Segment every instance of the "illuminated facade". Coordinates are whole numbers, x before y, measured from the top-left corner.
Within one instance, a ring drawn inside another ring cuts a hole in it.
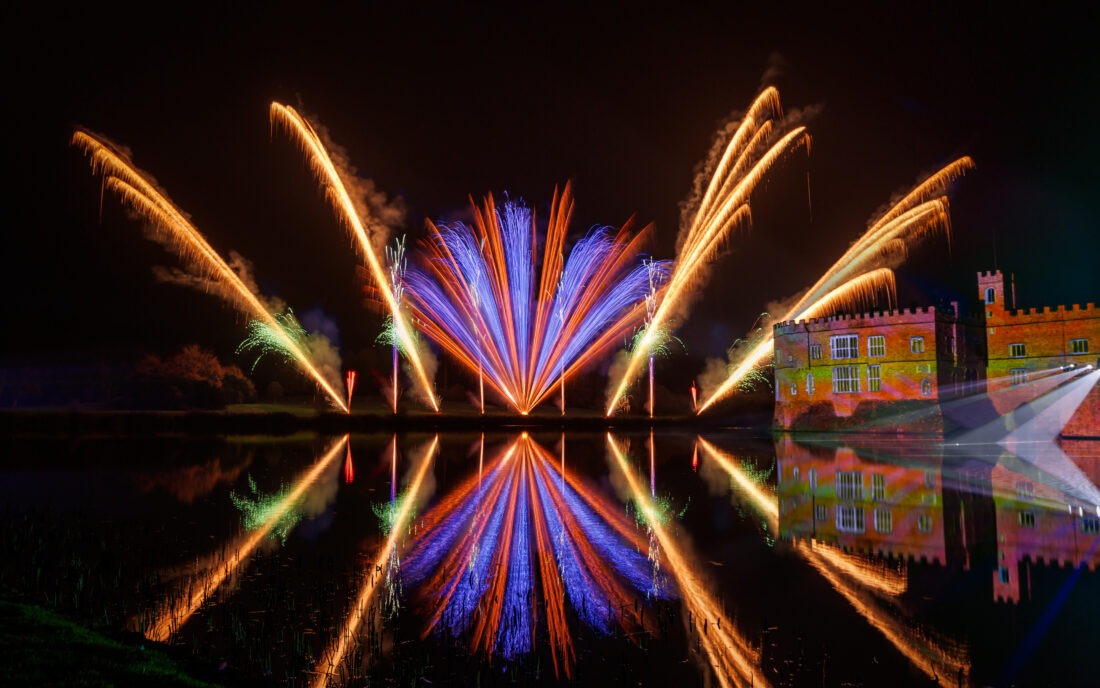
[[[944,434],[1010,413],[1100,365],[1100,311],[1094,305],[1016,310],[1014,285],[997,270],[976,275],[982,316],[972,321],[958,316],[957,303],[947,310],[932,307],[837,316],[779,323],[774,326],[775,399],[774,426],[794,430]],[[1100,384],[1082,388],[1066,414],[1057,414],[1062,425],[1053,432],[1064,437],[1100,437]],[[982,393],[974,401],[958,402],[954,400]]]
[[[940,402],[977,390],[984,371],[976,334],[981,329],[959,318],[957,314],[929,307],[819,318],[781,323],[774,326],[776,399],[774,420],[777,427],[818,430],[856,429],[942,433],[944,426]]]
[[[988,352],[986,369],[987,387],[997,411],[1006,414],[1059,384],[1062,379],[1050,373],[1068,366],[1083,367],[1100,363],[1100,311],[1093,304],[1036,308],[1015,309],[1015,282],[1010,275],[1007,285],[1004,275],[999,271],[977,273],[978,294],[982,304]],[[1063,436],[1100,436],[1100,386],[1094,386],[1062,431]]]

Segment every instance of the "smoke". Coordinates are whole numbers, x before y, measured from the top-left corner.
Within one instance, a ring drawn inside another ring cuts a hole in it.
[[[360,177],[346,149],[334,141],[326,127],[318,123],[318,117],[305,117],[321,139],[340,177],[350,196],[356,213],[363,222],[373,249],[376,253],[381,254],[389,240],[392,231],[405,223],[408,208],[403,198],[399,196],[390,197],[376,185],[372,179]]]
[[[185,268],[161,266],[153,266],[152,271],[158,281],[194,289],[209,294],[216,294],[233,303],[237,303],[241,298],[222,281],[207,276],[200,267],[187,262]],[[260,291],[254,275],[254,264],[236,251],[229,251],[228,265],[236,274],[249,291],[254,294],[269,313],[284,313],[288,305],[281,298],[264,296]],[[150,226],[146,226],[146,234],[148,238],[168,248],[173,248],[169,238],[162,235]]]
[[[414,399],[429,406],[434,406],[435,402],[427,395],[435,393],[430,390],[424,390],[422,385],[417,382],[419,379],[407,357],[402,359],[402,368],[405,372],[407,378],[414,381],[409,392]],[[428,381],[434,391],[435,385],[435,379],[438,367],[438,358],[426,345],[414,340],[421,363]]]
[[[615,354],[610,365],[608,373],[608,383],[605,393],[605,408],[611,404],[617,388],[617,381],[623,378],[627,371],[632,353],[628,350],[620,350]],[[626,393],[620,398],[615,412],[630,412],[629,387]]]
[[[767,87],[775,85],[779,78],[784,72],[786,65],[786,61],[782,54],[777,51],[773,51],[767,58],[766,67],[760,78],[759,89],[762,90]]]

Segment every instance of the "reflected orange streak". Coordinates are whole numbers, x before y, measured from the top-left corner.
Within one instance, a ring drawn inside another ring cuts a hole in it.
[[[625,456],[609,432],[607,441],[620,469],[627,481],[633,497],[641,509],[664,554],[670,572],[675,579],[695,632],[720,684],[728,688],[736,685],[734,674],[740,677],[740,682],[767,687],[768,683],[765,676],[757,670],[759,656],[736,631],[734,626],[708,592],[706,586],[677,546],[677,541],[667,533],[656,518],[654,506],[649,494],[632,470]],[[704,632],[704,621],[712,621],[707,626]]]
[[[403,531],[426,474],[432,463],[432,458],[439,444],[439,436],[436,434],[428,448],[420,458],[420,464],[408,489],[400,507],[392,522],[390,533],[384,546],[376,558],[373,566],[359,591],[357,599],[338,636],[327,648],[315,667],[316,675],[312,685],[321,688],[327,685],[334,671],[340,666],[349,647],[355,638],[359,626],[377,587],[377,581],[384,577],[376,573],[388,566],[391,554],[396,547]]]
[[[201,575],[201,584],[196,586],[190,596],[171,605],[169,609],[159,615],[154,624],[144,635],[157,642],[165,642],[198,610],[211,594],[250,557],[253,551],[267,536],[272,528],[301,497],[304,493],[341,452],[349,440],[349,435],[345,435],[333,445],[321,459],[306,473],[301,477],[270,518],[233,548],[233,554],[223,563],[218,563]]]
[[[482,646],[491,657],[496,641],[508,579],[508,570],[513,542],[513,533],[515,526],[516,503],[518,499],[521,475],[528,470],[527,462],[517,462],[511,473],[510,478],[501,482],[510,482],[509,496],[503,524],[489,569],[486,575],[490,577],[492,582],[483,599],[486,603],[487,611],[477,616],[470,650],[475,651]]]
[[[291,339],[255,294],[243,282],[240,277],[209,244],[205,238],[177,207],[127,158],[87,132],[78,130],[73,134],[72,143],[90,157],[93,172],[105,175],[103,186],[116,192],[125,203],[151,221],[156,228],[169,234],[178,253],[186,260],[194,261],[203,272],[215,280],[226,290],[222,295],[229,300],[243,306],[256,317],[268,325],[295,359],[329,396],[337,407],[346,412],[348,408],[342,397],[311,363],[307,354]]]
[[[325,195],[336,211],[342,215],[347,226],[358,240],[361,251],[366,259],[377,289],[381,293],[394,322],[395,329],[418,380],[434,411],[439,411],[438,402],[404,318],[390,288],[386,272],[377,255],[353,201],[340,174],[318,135],[308,121],[293,108],[272,102],[269,113],[272,125],[279,124],[296,139],[307,158],[315,175],[324,187]]]

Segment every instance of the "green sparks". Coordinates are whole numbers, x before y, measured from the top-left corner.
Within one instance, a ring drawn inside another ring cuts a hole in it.
[[[408,494],[407,492],[397,497],[394,501],[386,501],[372,504],[371,507],[373,512],[379,520],[379,526],[383,536],[388,536],[393,529],[394,523],[404,504],[408,499]],[[414,505],[410,504],[409,512],[406,518],[407,522],[411,522],[415,520],[415,509]]]
[[[770,360],[768,362],[759,364],[746,371],[738,382],[738,387],[741,393],[750,393],[756,390],[759,385],[771,389],[772,385],[774,362]],[[756,327],[747,337],[736,340],[727,351],[727,355],[730,362],[727,367],[727,374],[732,375],[738,366],[740,358],[748,351],[752,351],[761,340],[769,334],[768,330],[763,327]],[[757,318],[757,324],[768,319],[770,314],[764,312]]]
[[[263,357],[269,354],[281,356],[286,362],[296,358],[291,348],[293,346],[308,354],[309,350],[307,344],[308,334],[298,321],[292,310],[288,308],[286,314],[274,313],[275,325],[254,319],[247,324],[248,335],[236,350],[236,354],[258,352],[250,368],[253,372]]]
[[[659,525],[666,526],[673,518],[682,519],[690,504],[690,496],[680,511],[675,511],[672,500],[671,495],[661,495],[652,499],[653,517]],[[636,527],[650,527],[649,519],[644,511],[644,505],[639,505],[633,498],[626,502],[626,512],[634,520]]]
[[[247,531],[253,531],[275,519],[270,532],[271,537],[279,539],[284,546],[288,534],[302,518],[300,513],[284,504],[291,487],[283,485],[277,492],[267,496],[261,495],[255,482],[249,473],[248,480],[250,496],[239,496],[234,492],[230,491],[230,498],[236,508],[242,512],[244,526]]]

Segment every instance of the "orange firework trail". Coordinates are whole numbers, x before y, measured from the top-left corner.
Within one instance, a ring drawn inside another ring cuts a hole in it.
[[[393,517],[386,543],[378,554],[338,635],[329,645],[315,667],[316,675],[312,685],[316,688],[327,686],[334,674],[342,665],[347,652],[357,637],[359,627],[369,607],[379,582],[386,580],[382,572],[389,567],[392,555],[398,546],[413,507],[439,442],[437,434],[422,455],[406,494]]]
[[[957,675],[959,671],[969,672],[970,664],[964,648],[932,638],[919,629],[908,626],[885,609],[880,598],[896,598],[907,590],[906,573],[881,569],[863,558],[847,554],[819,543],[796,542],[794,547],[856,610],[912,663],[934,679]],[[738,465],[738,461],[701,437],[696,440],[710,457],[732,478],[751,501],[767,518],[769,528],[778,537],[779,514],[777,498],[755,483]]]
[[[721,686],[725,688],[746,684],[762,686],[766,688],[769,684],[759,668],[759,655],[738,632],[711,594],[686,557],[678,547],[677,539],[662,526],[655,506],[648,492],[635,474],[623,452],[609,432],[607,441],[618,466],[628,483],[631,494],[640,508],[664,555],[668,569],[675,580],[699,642]]]
[[[657,343],[658,336],[683,309],[688,292],[704,278],[703,268],[719,249],[732,230],[750,221],[749,199],[751,194],[774,164],[785,154],[810,143],[804,126],[795,128],[772,143],[776,133],[775,121],[781,114],[778,90],[770,86],[756,98],[729,141],[689,225],[682,234],[674,271],[664,291],[660,304],[647,325],[646,331],[632,352],[622,376],[609,400],[606,412],[608,416],[613,414],[631,382],[637,375],[642,362]]]
[[[371,234],[379,230],[374,225],[368,229],[349,191],[340,171],[334,163],[321,138],[307,120],[291,107],[274,102],[270,105],[270,120],[273,128],[277,124],[283,127],[298,143],[306,157],[327,198],[347,228],[357,240],[361,251],[367,262],[370,274],[386,308],[392,317],[395,333],[411,364],[417,381],[435,411],[439,410],[431,382],[428,378],[418,350],[390,285],[389,276],[371,241]]]
[[[342,396],[311,362],[308,353],[286,334],[282,326],[260,299],[214,249],[187,218],[152,181],[148,175],[136,167],[129,158],[110,143],[82,130],[77,130],[70,141],[89,157],[94,173],[102,174],[104,187],[116,193],[128,207],[140,214],[163,236],[167,238],[180,257],[195,267],[230,303],[263,322],[303,370],[311,376],[330,398],[334,405],[347,413],[348,408]]]
[[[243,537],[239,543],[232,547],[232,554],[225,560],[208,567],[192,585],[190,593],[171,604],[158,616],[151,627],[145,630],[145,635],[152,640],[165,643],[239,567],[248,560],[255,549],[268,535],[272,529],[299,500],[325,469],[331,465],[348,443],[349,436],[345,435],[333,445],[315,465],[300,478],[293,488],[271,511],[267,519],[255,530]]]
[[[945,194],[948,184],[975,166],[971,158],[963,157],[939,170],[917,186],[878,219],[848,250],[778,321],[786,321],[819,317],[839,307],[869,302],[876,291],[884,291],[892,296],[894,292],[892,271],[878,266],[885,261],[905,259],[908,250],[916,241],[938,232],[948,233],[950,221],[948,200]],[[726,379],[699,407],[697,413],[701,413],[718,401],[731,394],[743,377],[761,361],[773,347],[773,340],[769,335],[751,347]]]

